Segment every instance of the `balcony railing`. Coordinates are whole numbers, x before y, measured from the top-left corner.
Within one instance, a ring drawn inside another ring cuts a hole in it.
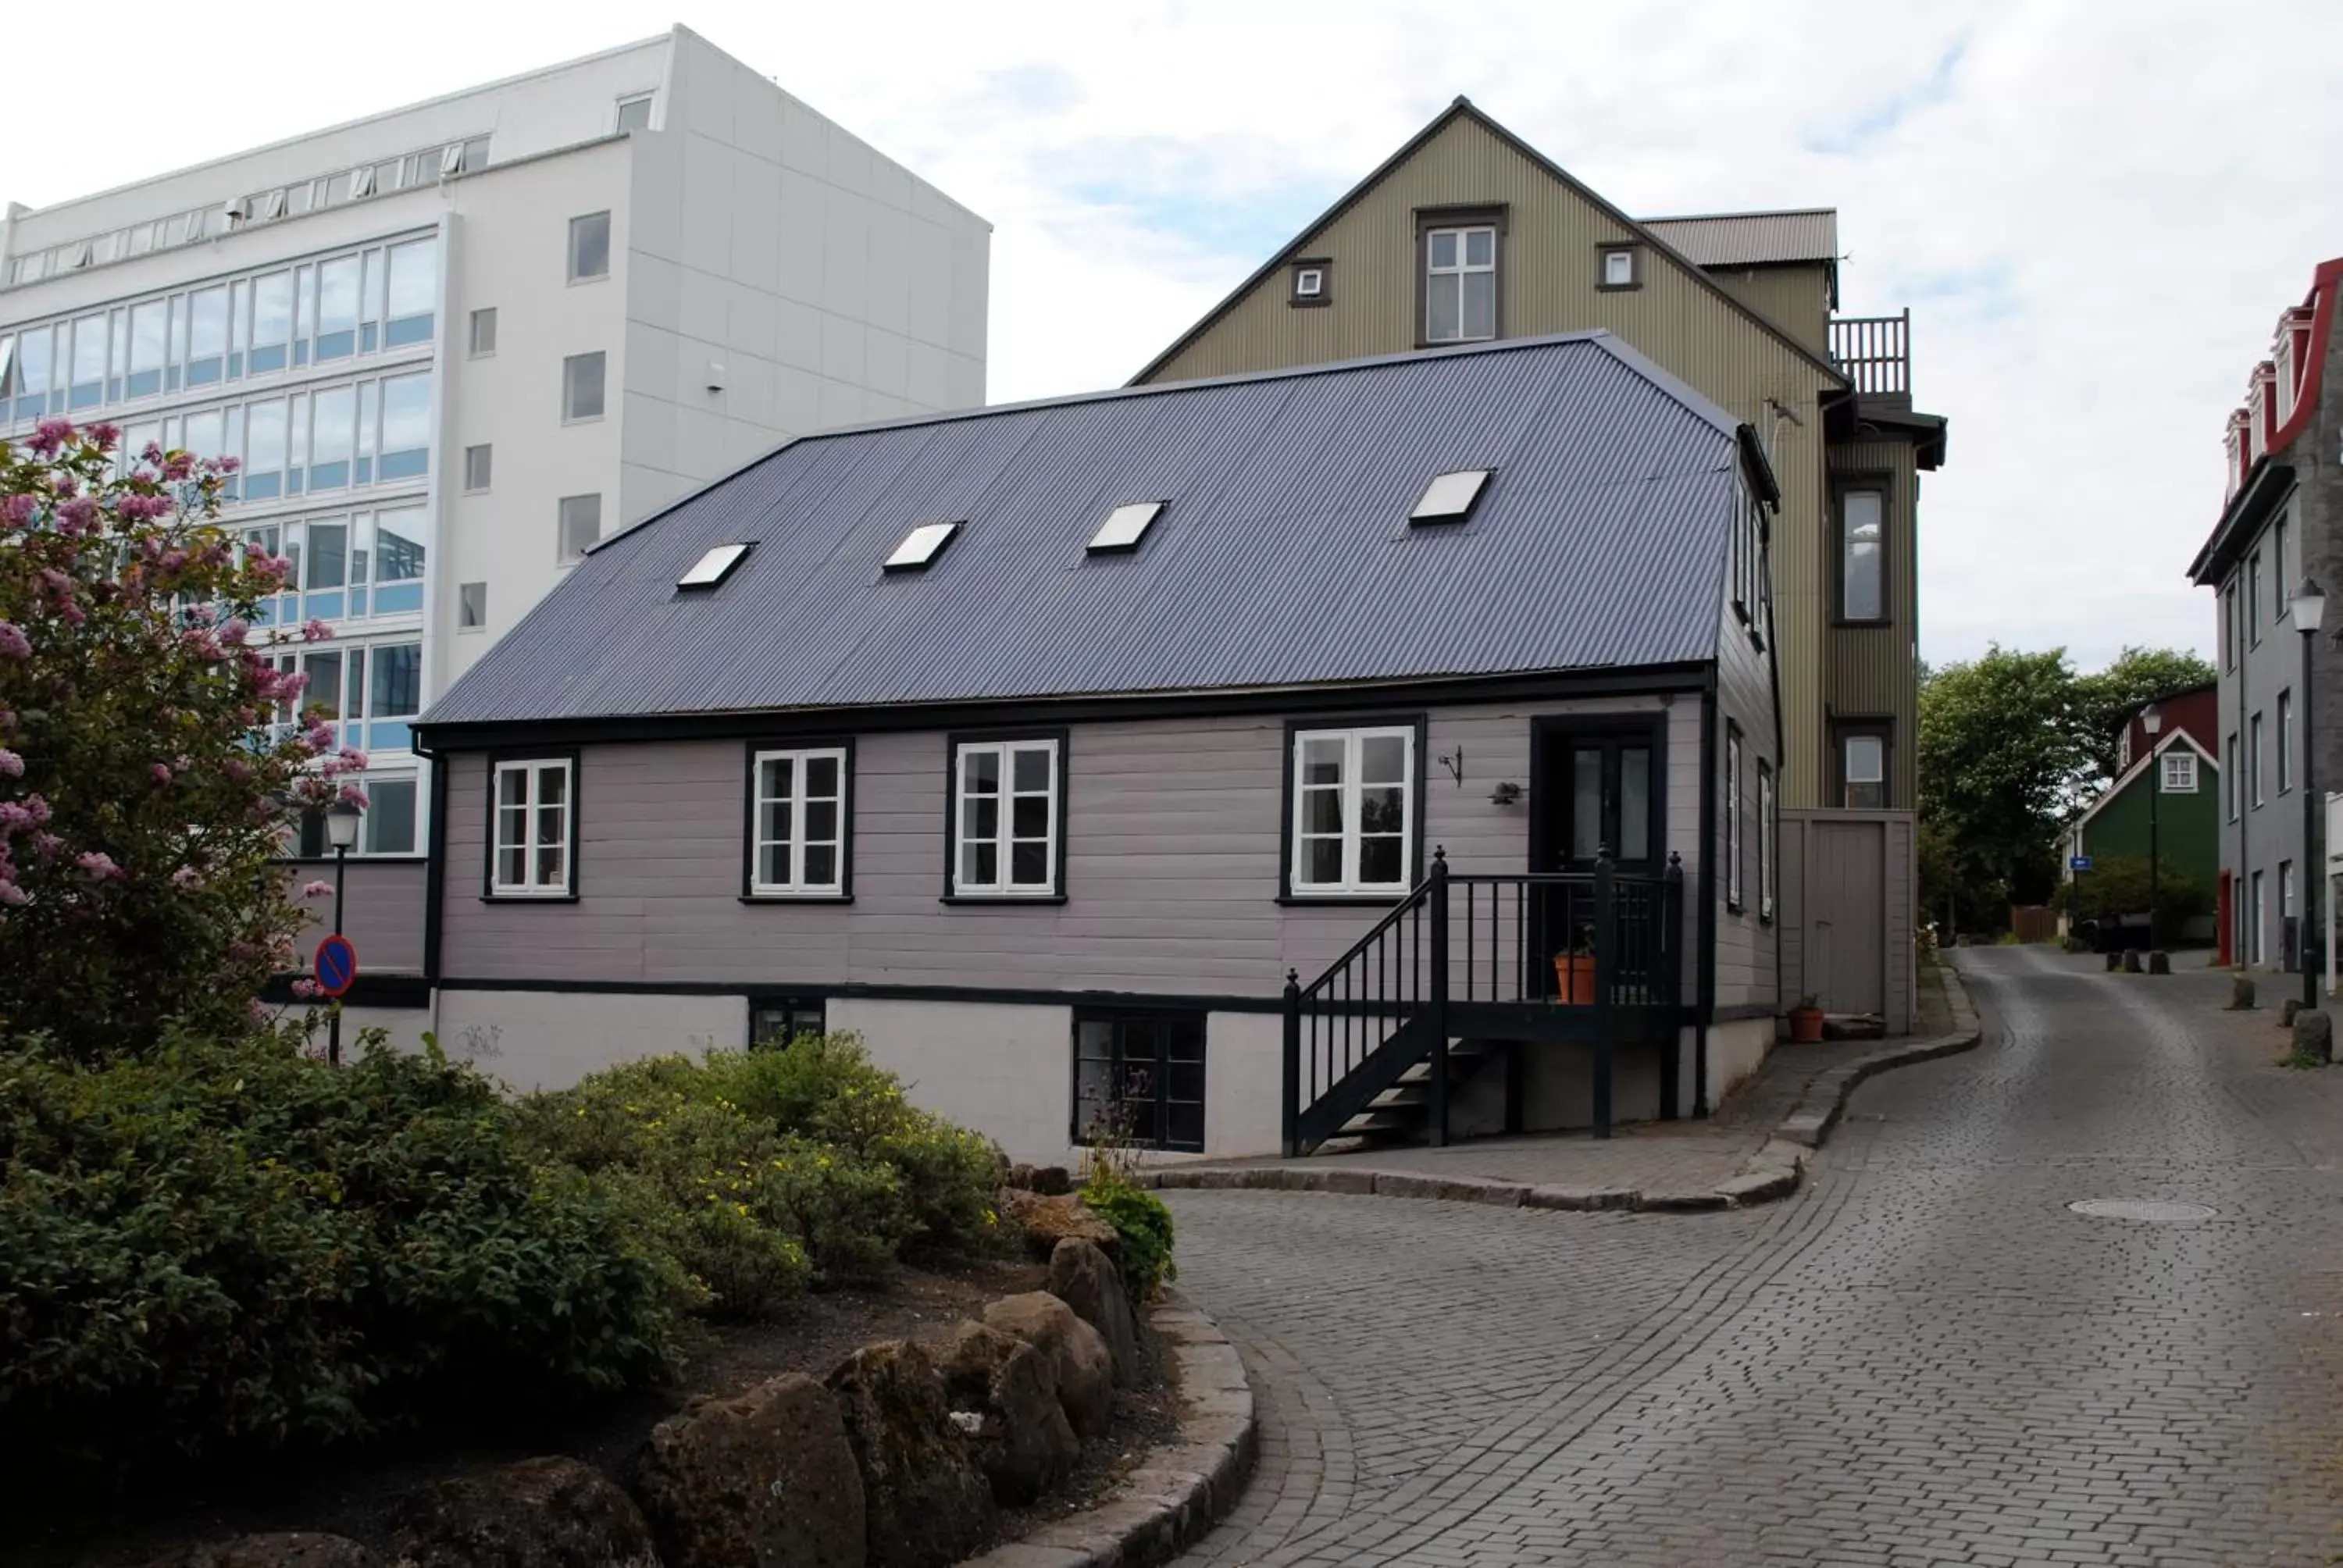
[[[1840,317],[1830,320],[1828,339],[1831,358],[1850,379],[1859,395],[1909,397],[1909,309],[1891,317]]]

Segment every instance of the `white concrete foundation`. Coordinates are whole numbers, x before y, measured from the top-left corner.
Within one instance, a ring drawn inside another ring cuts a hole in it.
[[[450,1058],[471,1060],[518,1091],[569,1087],[585,1075],[617,1062],[665,1053],[700,1054],[711,1047],[741,1048],[747,1033],[745,996],[612,994],[526,991],[442,990],[436,994],[437,1039]]]

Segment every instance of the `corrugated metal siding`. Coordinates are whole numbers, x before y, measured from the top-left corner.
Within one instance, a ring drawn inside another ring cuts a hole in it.
[[[1715,598],[1737,480],[1729,419],[1689,404],[1606,339],[1584,337],[1228,384],[1163,389],[807,439],[596,551],[432,708],[427,725],[1242,687],[1664,663],[1707,658],[1715,646]],[[1469,526],[1410,530],[1405,516],[1433,473],[1480,465],[1497,470]],[[1113,504],[1161,498],[1172,502],[1135,555],[1091,558],[1083,547]],[[914,526],[943,518],[969,520],[927,571],[887,576],[880,564]],[[715,593],[679,593],[674,582],[711,545],[747,538],[758,548]]]
[[[1510,209],[1501,281],[1501,328],[1508,337],[1599,327],[1612,331],[1741,420],[1766,427],[1768,398],[1784,406],[1799,422],[1779,424],[1774,462],[1785,493],[1776,526],[1776,618],[1786,744],[1785,799],[1815,805],[1825,784],[1822,644],[1826,618],[1821,394],[1831,378],[1715,292],[1695,270],[1664,256],[1647,256],[1644,287],[1628,291],[1598,290],[1599,246],[1630,237],[1612,218],[1468,116],[1460,117],[1302,245],[1302,253],[1332,259],[1333,304],[1299,310],[1288,305],[1289,278],[1279,269],[1152,377],[1158,383],[1404,351],[1417,342],[1415,210],[1421,206],[1503,202]]]
[[[1828,286],[1824,267],[1817,266],[1779,266],[1745,269],[1711,268],[1708,276],[1736,298],[1779,327],[1816,354],[1827,355],[1830,320]]]
[[[1883,473],[1888,476],[1887,542],[1891,623],[1878,627],[1832,626],[1827,632],[1825,691],[1830,713],[1837,717],[1892,716],[1895,719],[1890,804],[1906,809],[1916,804],[1917,610],[1916,506],[1919,477],[1909,441],[1884,439],[1834,445],[1828,458],[1834,474]],[[1825,550],[1825,570],[1835,584],[1835,560]]]
[[[1691,260],[1705,268],[1810,261],[1826,264],[1838,256],[1835,208],[1641,219],[1644,225]]]

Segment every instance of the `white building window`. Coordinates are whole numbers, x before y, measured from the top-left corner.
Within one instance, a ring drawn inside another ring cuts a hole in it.
[[[1775,809],[1774,775],[1770,764],[1762,759],[1756,764],[1758,792],[1759,896],[1761,919],[1770,922],[1775,916],[1775,892],[1777,885],[1777,854],[1775,841]]]
[[[618,102],[616,129],[620,134],[649,130],[655,95],[647,93],[622,98]]]
[[[1495,337],[1497,285],[1496,231],[1493,225],[1426,230],[1424,339],[1433,343],[1484,340]]]
[[[599,494],[563,497],[558,503],[558,562],[569,565],[581,558],[600,536],[601,498]]]
[[[1737,912],[1744,909],[1743,835],[1742,739],[1738,727],[1728,721],[1725,751],[1726,841],[1725,851],[1727,876],[1726,899],[1728,909]]]
[[[2162,759],[2163,775],[2162,789],[2165,793],[2177,794],[2195,793],[2197,789],[2197,757],[2192,752],[2176,750],[2166,753]]]
[[[610,213],[604,211],[571,218],[568,225],[568,280],[573,283],[608,276],[610,245]]]
[[[495,897],[567,897],[572,894],[572,866],[576,816],[573,787],[573,762],[568,759],[538,759],[498,763],[494,769],[492,849],[488,892]]]
[[[468,631],[485,629],[487,623],[488,585],[484,580],[460,584],[458,629]]]
[[[412,774],[395,777],[366,776],[360,781],[369,799],[363,825],[361,853],[374,855],[411,855],[417,851],[418,779]]]
[[[844,893],[847,756],[842,748],[794,750],[759,750],[753,754],[751,775],[753,791],[748,891],[751,897],[840,897]]]
[[[1296,896],[1403,893],[1412,885],[1416,731],[1413,725],[1336,730],[1296,730],[1292,737],[1292,808],[1290,890]]]
[[[469,318],[468,353],[475,357],[485,357],[494,354],[497,347],[498,312],[496,307],[484,307],[471,311]]]
[[[605,353],[598,351],[564,357],[563,367],[561,417],[565,423],[601,418],[605,407]]]
[[[1051,737],[954,743],[951,892],[960,897],[1049,897],[1060,893],[1061,739]]]
[[[464,489],[468,492],[487,491],[491,487],[493,464],[493,448],[490,443],[468,447],[465,450],[464,475]]]

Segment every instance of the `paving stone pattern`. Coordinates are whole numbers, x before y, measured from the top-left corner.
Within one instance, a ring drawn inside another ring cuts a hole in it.
[[[1253,1372],[1263,1427],[1258,1477],[1233,1516],[1181,1561],[1199,1564],[1965,1564],[2311,1565],[2343,1561],[2343,1070],[2287,1071],[2274,1013],[2225,1014],[2225,975],[2126,976],[2036,948],[1959,955],[1988,1032],[1979,1050],[1885,1074],[1862,1087],[1801,1193],[1768,1208],[1691,1215],[1552,1212],[1375,1198],[1244,1191],[1167,1192],[1182,1226],[1182,1289],[1237,1342]],[[2207,1203],[2217,1215],[2196,1224],[2147,1224],[2074,1215],[2065,1205],[2089,1197]]]

